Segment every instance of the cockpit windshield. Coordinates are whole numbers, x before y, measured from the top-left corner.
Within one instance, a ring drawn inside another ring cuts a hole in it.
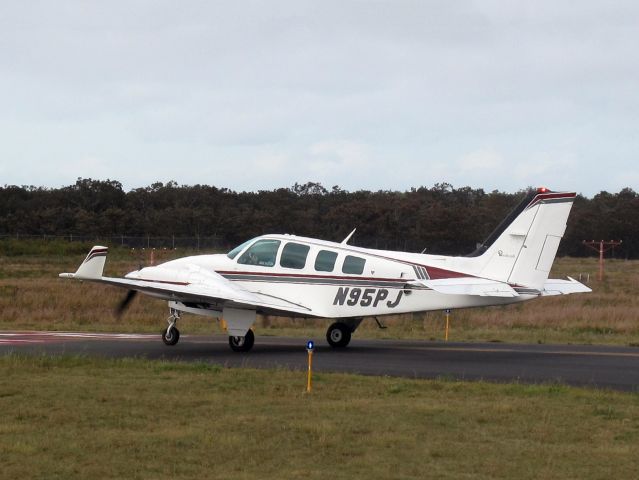
[[[230,251],[227,253],[227,257],[231,259],[234,259],[245,247],[251,243],[254,239],[251,239],[234,248]]]

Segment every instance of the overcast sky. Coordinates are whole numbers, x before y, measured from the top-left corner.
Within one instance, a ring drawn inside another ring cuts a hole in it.
[[[175,179],[179,184],[208,184],[240,190],[270,189],[310,181],[348,189],[399,190],[442,183],[511,192],[540,185],[592,195],[602,190],[639,189],[639,1],[539,1],[529,2],[489,1],[179,1],[24,1],[0,5],[0,183],[57,187],[74,183],[77,177],[120,180],[127,189]]]

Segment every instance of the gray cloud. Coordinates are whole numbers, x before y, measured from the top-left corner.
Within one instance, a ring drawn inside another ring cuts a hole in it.
[[[536,183],[588,193],[636,186],[635,159],[639,140],[638,6],[633,2],[582,2],[577,6],[547,1],[526,5],[498,1],[198,2],[60,2],[15,2],[0,6],[0,183],[51,185],[70,184],[77,176],[118,178],[129,188],[171,178],[181,183],[207,182],[238,189],[271,188],[308,180],[349,188],[402,189],[441,182],[512,191]],[[600,175],[599,163],[604,162],[616,174]]]

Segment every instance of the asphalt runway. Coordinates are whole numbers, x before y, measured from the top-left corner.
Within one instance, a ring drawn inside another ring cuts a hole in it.
[[[558,383],[639,392],[639,348],[573,345],[533,345],[490,343],[466,343],[389,340],[361,340],[354,338],[348,348],[341,350],[330,349],[323,338],[318,338],[312,364],[315,372],[337,372],[417,378],[439,378],[504,382],[541,383]],[[65,354],[110,357],[137,357],[178,361],[199,361],[234,367],[307,369],[306,339],[257,336],[253,350],[248,353],[235,353],[230,350],[226,335],[182,335],[178,344],[171,347],[163,345],[159,334],[102,334],[59,332],[0,332],[0,356],[11,352],[60,355]]]

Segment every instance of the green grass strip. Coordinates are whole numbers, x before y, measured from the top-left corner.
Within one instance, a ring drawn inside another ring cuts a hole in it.
[[[272,479],[297,478],[315,479],[502,478],[575,478],[584,479],[635,478],[639,467],[639,395],[549,384],[538,386],[443,380],[431,381],[335,374],[316,374],[313,393],[305,394],[305,373],[285,370],[230,369],[203,363],[190,364],[130,359],[112,360],[74,356],[62,357],[9,355],[0,358],[0,453],[2,478],[84,479],[89,478],[179,479],[194,478]]]

